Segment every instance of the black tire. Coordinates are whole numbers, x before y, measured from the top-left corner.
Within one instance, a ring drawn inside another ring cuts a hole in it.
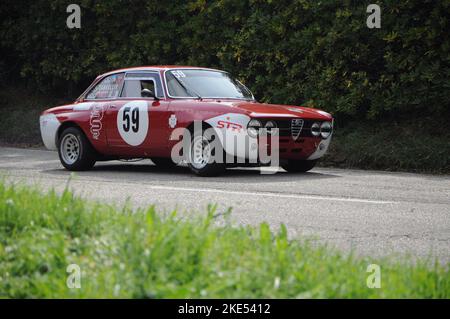
[[[207,143],[211,143],[214,139],[218,139],[212,128],[205,127],[200,134],[192,134],[188,152],[188,158],[187,162],[188,166],[193,173],[199,176],[206,177],[218,176],[224,171],[226,167],[224,163],[218,163],[214,161],[208,161],[204,166],[200,165],[196,165],[195,161],[192,160],[194,156],[192,152],[195,143],[202,139],[202,142]],[[218,151],[223,152],[221,148],[220,150],[214,150],[213,154]]]
[[[68,127],[61,134],[58,141],[58,152],[61,163],[67,169],[71,171],[78,171],[89,170],[95,165],[96,159],[96,152],[82,131],[76,127]]]
[[[170,158],[164,158],[156,157],[152,157],[151,160],[157,167],[166,168],[171,168],[176,166],[177,164],[173,162],[174,161]]]
[[[282,168],[289,172],[300,173],[306,172],[310,170],[316,165],[317,161],[318,160],[288,160],[287,163],[281,164]]]

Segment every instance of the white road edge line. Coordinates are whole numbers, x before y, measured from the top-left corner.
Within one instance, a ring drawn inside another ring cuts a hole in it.
[[[267,192],[259,192],[237,191],[224,190],[216,189],[194,188],[178,187],[167,186],[149,185],[145,185],[152,189],[166,190],[181,191],[200,192],[201,193],[205,192],[212,193],[220,193],[240,195],[258,196],[284,198],[308,199],[323,200],[335,201],[352,202],[367,203],[376,204],[392,204],[396,202],[392,201],[375,200],[365,199],[352,198],[338,197],[332,197],[316,195],[287,194],[283,194]]]
[[[174,191],[185,191],[201,193],[207,192],[212,193],[217,193],[237,195],[262,196],[266,197],[285,198],[305,199],[324,200],[332,201],[351,202],[361,203],[376,204],[389,204],[400,203],[397,201],[393,201],[375,200],[355,198],[345,197],[338,197],[328,196],[314,195],[292,194],[285,194],[269,192],[259,192],[237,191],[226,190],[216,189],[196,188],[178,187],[171,186],[151,185],[145,184],[145,186],[151,189],[156,189]],[[110,182],[112,181],[101,180],[97,180],[97,182]],[[65,177],[64,180],[68,180]],[[128,184],[133,184],[129,183],[125,182]]]

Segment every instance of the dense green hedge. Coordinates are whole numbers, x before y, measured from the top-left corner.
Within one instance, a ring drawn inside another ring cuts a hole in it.
[[[402,0],[377,1],[382,10],[381,29],[369,29],[366,25],[366,7],[371,1],[258,0],[136,1],[112,0],[108,1],[78,0],[82,10],[81,29],[67,29],[66,24],[66,7],[72,0],[16,1],[0,6],[1,40],[1,81],[6,82],[21,77],[37,89],[58,91],[62,94],[77,95],[97,74],[116,68],[139,65],[166,64],[187,64],[221,68],[230,71],[247,83],[260,100],[272,102],[315,105],[333,112],[343,119],[367,118],[372,119],[417,114],[425,111],[437,117],[448,111],[450,103],[450,41],[448,36],[450,9],[450,1]]]

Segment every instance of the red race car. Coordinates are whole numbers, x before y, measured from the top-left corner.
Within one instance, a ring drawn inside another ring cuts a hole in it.
[[[249,89],[226,72],[207,68],[170,66],[151,66],[117,70],[98,76],[82,95],[70,105],[59,106],[44,111],[40,118],[40,126],[43,142],[48,149],[58,151],[61,163],[67,170],[88,170],[98,161],[124,159],[149,158],[158,166],[169,167],[185,160],[193,172],[202,176],[216,175],[229,166],[263,165],[263,153],[270,155],[270,161],[291,172],[304,172],[313,168],[317,161],[328,150],[333,128],[332,115],[320,110],[304,107],[258,103]]]

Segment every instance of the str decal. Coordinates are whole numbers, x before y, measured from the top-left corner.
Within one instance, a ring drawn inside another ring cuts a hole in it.
[[[231,122],[223,120],[219,120],[217,123],[217,128],[223,128],[230,129],[233,131],[235,131],[240,132],[243,127],[241,124]],[[226,118],[229,119],[229,118],[230,117]]]

